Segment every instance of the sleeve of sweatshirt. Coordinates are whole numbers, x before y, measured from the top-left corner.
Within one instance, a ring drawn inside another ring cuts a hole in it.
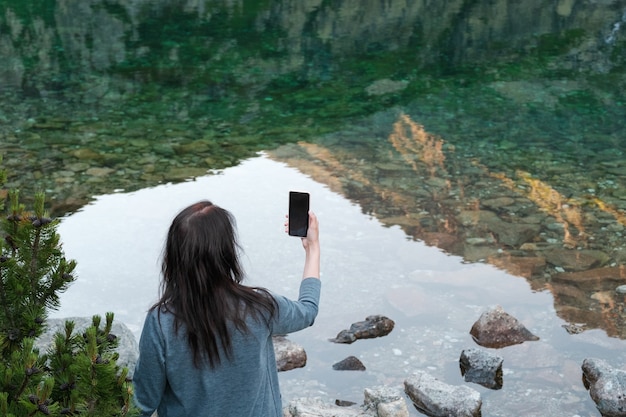
[[[147,315],[141,335],[139,345],[139,355],[133,376],[134,394],[134,399],[135,405],[140,409],[140,416],[145,417],[150,417],[160,404],[166,385],[166,370],[165,365],[164,342],[160,325],[159,324],[158,315],[154,309]]]
[[[292,333],[313,325],[315,319],[318,313],[318,308],[321,289],[321,281],[316,278],[305,278],[300,285],[299,296],[297,301],[291,300],[283,296],[274,295],[278,306],[277,314],[274,318],[273,322],[272,335],[278,335]]]

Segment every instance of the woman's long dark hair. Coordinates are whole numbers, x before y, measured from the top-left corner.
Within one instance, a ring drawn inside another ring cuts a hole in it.
[[[232,357],[232,347],[229,323],[242,332],[249,331],[245,320],[249,315],[258,320],[270,320],[277,308],[274,300],[265,289],[248,287],[241,284],[244,274],[239,259],[237,238],[232,214],[208,201],[201,201],[186,208],[177,215],[170,226],[164,251],[162,267],[161,298],[153,307],[173,313],[176,333],[184,325],[188,342],[193,354],[194,363],[198,368],[205,358],[212,369],[221,363],[220,347],[228,359]]]

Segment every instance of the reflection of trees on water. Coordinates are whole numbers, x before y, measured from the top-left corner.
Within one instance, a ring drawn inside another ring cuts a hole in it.
[[[440,138],[426,131],[423,125],[417,123],[405,114],[401,114],[398,119],[393,125],[392,130],[388,138],[394,149],[411,168],[419,178],[427,179],[429,184],[425,189],[431,196],[428,206],[437,205],[428,210],[438,212],[445,211],[444,206],[440,204],[440,200],[447,198],[451,190],[450,180],[451,176],[447,171],[445,166],[444,141]],[[442,220],[439,225],[437,232],[442,231],[452,234],[456,228],[456,223],[451,216],[437,216],[433,223],[438,224],[438,219]],[[419,231],[413,234],[419,235]],[[418,231],[421,226],[416,227]]]
[[[5,64],[0,66],[0,87],[27,87],[40,94],[54,94],[57,88],[84,82],[85,93],[84,100],[94,100],[99,93],[125,92],[135,89],[121,81],[153,80],[164,83],[205,85],[208,94],[225,95],[224,89],[249,86],[251,80],[260,84],[281,73],[295,71],[313,77],[330,76],[343,57],[375,51],[411,50],[417,67],[432,65],[444,71],[454,71],[456,66],[483,60],[508,58],[530,53],[563,54],[560,64],[567,70],[583,68],[606,73],[620,62],[612,62],[612,49],[620,47],[623,11],[610,2],[566,2],[549,7],[544,0],[531,0],[513,3],[507,0],[479,1],[447,0],[438,2],[397,0],[381,1],[346,0],[327,2],[317,0],[223,1],[136,0],[132,2],[113,0],[57,1],[40,8],[21,0],[5,0],[0,9],[0,24],[7,29],[0,34],[0,44]]]
[[[562,225],[564,233],[563,240],[563,244],[570,248],[584,247],[586,238],[582,215],[580,208],[576,203],[571,202],[564,196],[545,182],[533,177],[530,173],[518,171],[517,176],[526,187],[522,188],[518,187],[518,182],[512,180],[500,173],[490,173],[491,176],[499,180],[513,191],[517,192],[523,195],[531,201],[540,209],[549,215],[555,218],[558,224]]]
[[[429,169],[431,177],[437,176],[437,169],[442,170],[440,177],[444,178],[448,176],[445,170],[445,156],[443,150],[443,140],[430,133],[425,130],[424,126],[414,122],[407,114],[401,114],[398,120],[393,125],[393,131],[389,136],[389,140],[392,144],[395,150],[402,155],[403,159],[416,171],[418,171],[418,167],[414,159],[417,158],[421,161],[426,164]]]
[[[574,197],[567,197],[547,183],[526,172],[517,172],[514,178],[487,168],[475,159],[467,158],[405,114],[401,114],[392,122],[387,142],[367,137],[357,145],[347,136],[344,147],[340,137],[332,138],[332,148],[303,143],[278,149],[272,155],[295,166],[361,205],[364,211],[375,216],[385,225],[399,225],[408,235],[471,261],[486,261],[515,275],[525,277],[535,290],[549,289],[553,294],[556,311],[562,319],[586,328],[603,328],[609,336],[626,337],[624,307],[624,297],[614,291],[626,277],[626,267],[611,256],[611,248],[603,246],[603,224],[596,218],[602,214],[615,214],[614,222],[623,222],[623,213],[599,202],[597,198],[582,203]],[[527,233],[530,229],[533,233],[511,238],[507,233]]]

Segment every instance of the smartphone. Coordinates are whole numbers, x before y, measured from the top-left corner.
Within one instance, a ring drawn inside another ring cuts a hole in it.
[[[291,236],[306,237],[308,232],[310,196],[309,193],[303,192],[290,191],[289,196],[288,225],[288,234]]]

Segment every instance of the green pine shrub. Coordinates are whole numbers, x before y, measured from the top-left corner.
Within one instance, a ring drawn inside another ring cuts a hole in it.
[[[77,332],[72,321],[65,322],[65,331],[55,334],[53,345],[44,353],[35,348],[35,340],[45,329],[48,312],[59,307],[59,296],[74,280],[75,261],[65,259],[57,229],[59,221],[48,217],[44,209],[44,193],[35,194],[33,212],[28,212],[20,202],[18,190],[2,191],[6,180],[6,172],[0,168],[0,213],[5,213],[5,199],[9,201],[7,213],[0,222],[0,417],[53,416],[128,417],[138,414],[132,405],[132,384],[127,377],[128,369],[117,365],[118,355],[115,349],[118,345],[118,339],[111,331],[114,315],[107,312],[104,325],[100,316],[94,315],[90,326],[83,332]]]

